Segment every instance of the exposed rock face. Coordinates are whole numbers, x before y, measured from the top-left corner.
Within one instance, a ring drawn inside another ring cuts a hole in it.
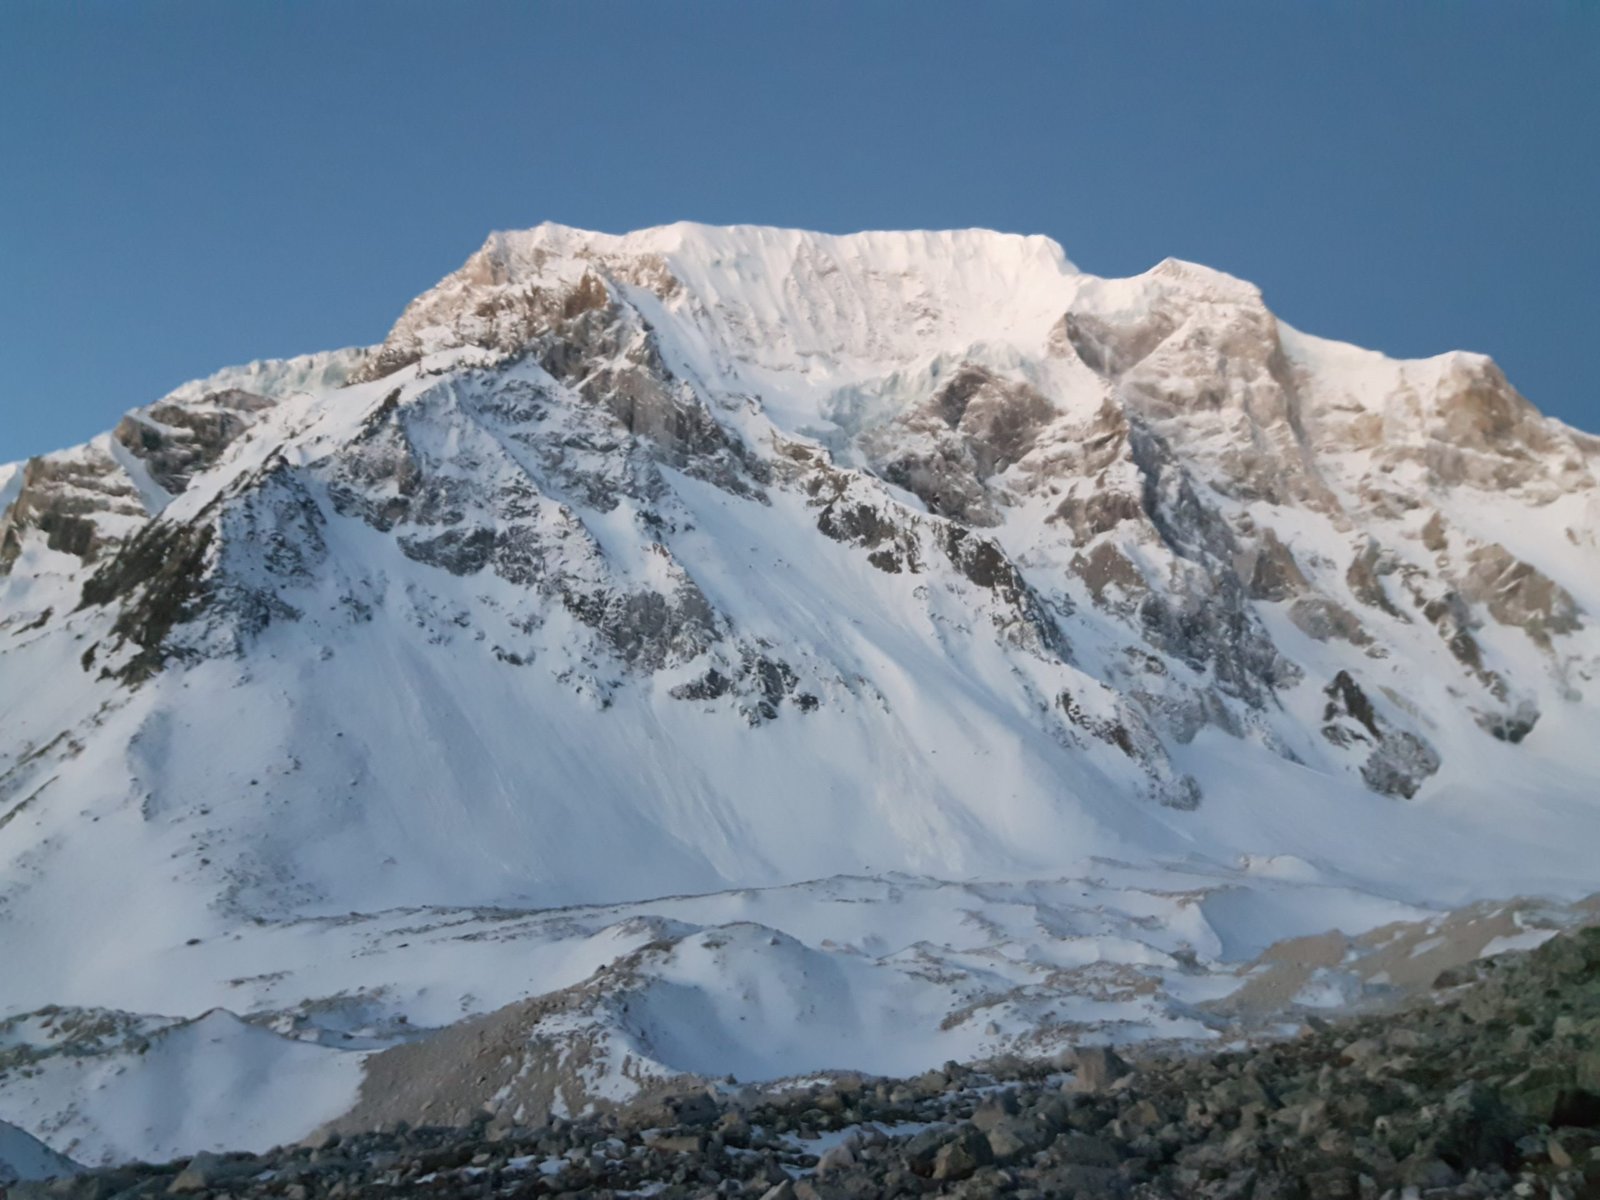
[[[134,534],[185,487],[194,474],[212,467],[235,439],[281,399],[312,387],[325,389],[342,385],[367,352],[353,349],[231,369],[186,385],[152,406],[129,413],[113,431],[77,448],[30,460],[15,470],[10,486],[0,484],[0,576],[10,571],[29,546],[61,552],[78,559],[77,569],[87,568]],[[27,565],[28,575],[75,575],[73,566],[42,558]]]
[[[913,493],[936,515],[950,517],[969,525],[994,526],[1002,520],[987,481],[1022,459],[1033,449],[1042,430],[1056,417],[1056,410],[1042,394],[1024,382],[1007,380],[980,365],[962,364],[923,400],[913,404],[890,423],[867,433],[862,444],[882,478]]]
[[[146,526],[117,556],[83,583],[82,606],[118,605],[117,617],[110,630],[120,647],[131,643],[135,655],[113,673],[132,684],[145,680],[163,665],[174,649],[168,639],[175,626],[199,616],[199,605],[207,589],[207,554],[215,533],[210,525],[189,526],[157,521]]]
[[[1206,445],[1196,457],[1210,458],[1220,470],[1214,482],[1233,498],[1326,508],[1336,503],[1321,477],[1302,415],[1303,404],[1274,319],[1254,287],[1216,272],[1169,259],[1136,280],[1099,282],[1083,291],[1060,323],[1055,342],[1058,353],[1071,353],[1111,383],[1124,406],[1166,438]]]
[[[1293,598],[1308,587],[1308,583],[1291,553],[1272,529],[1262,530],[1260,548],[1256,554],[1250,571],[1248,587],[1251,598],[1272,601],[1281,601]]]
[[[74,557],[86,565],[119,541],[127,528],[149,516],[135,488],[104,448],[95,445],[76,455],[57,455],[29,460],[21,469],[20,490],[0,518],[0,573],[9,571],[23,551],[25,539],[37,538],[47,549]]]
[[[1576,437],[1546,421],[1528,401],[1515,391],[1494,362],[1480,356],[1454,355],[1443,372],[1425,420],[1427,437],[1421,446],[1390,446],[1384,457],[1390,463],[1420,459],[1434,480],[1447,486],[1460,485],[1495,491],[1526,489],[1545,501],[1575,487],[1594,487],[1593,455],[1585,452],[1585,437]]]
[[[659,256],[582,256],[576,270],[567,269],[573,260],[554,245],[526,248],[511,237],[495,234],[455,275],[408,306],[382,347],[353,376],[351,382],[360,383],[384,377],[440,349],[466,345],[480,346],[508,354],[518,353],[554,329],[577,330],[596,323],[583,320],[589,313],[604,312],[611,304],[611,288],[602,275],[669,295],[678,285]]]
[[[1409,617],[1391,601],[1383,581],[1384,577],[1391,575],[1398,569],[1398,561],[1392,552],[1385,552],[1375,539],[1367,539],[1353,558],[1345,574],[1346,584],[1357,601],[1400,621],[1408,621]],[[1427,529],[1434,527],[1431,521],[1424,531],[1425,542],[1427,538]]]
[[[1568,592],[1528,563],[1518,560],[1501,545],[1492,543],[1472,550],[1467,557],[1467,573],[1462,588],[1468,599],[1482,603],[1493,618],[1503,624],[1519,627],[1538,645],[1548,649],[1552,634],[1570,633],[1580,628],[1577,604]]]
[[[137,413],[126,416],[113,432],[114,439],[143,463],[153,481],[170,494],[182,493],[192,476],[215,463],[229,444],[251,425],[253,415],[274,405],[271,399],[235,388],[209,394],[196,403],[159,403]]]
[[[1328,700],[1323,713],[1323,736],[1337,746],[1371,748],[1361,768],[1362,777],[1375,792],[1407,798],[1413,797],[1423,782],[1438,770],[1441,761],[1435,749],[1419,734],[1406,730],[1393,728],[1389,721],[1379,717],[1370,698],[1347,672],[1341,670],[1325,690]]]

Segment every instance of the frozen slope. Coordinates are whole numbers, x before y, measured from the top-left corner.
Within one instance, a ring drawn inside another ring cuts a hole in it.
[[[643,943],[536,934],[564,965],[524,974],[454,958],[397,917],[630,905],[629,920],[667,919],[668,896],[776,887],[793,901],[756,922],[800,976],[839,953],[837,930],[812,922],[807,880],[901,878],[931,888],[1096,878],[1110,861],[1219,888],[1265,894],[1264,862],[1293,936],[1520,893],[1572,898],[1600,887],[1600,747],[1592,737],[1600,596],[1600,441],[1544,418],[1478,355],[1400,362],[1281,327],[1249,284],[1175,260],[1127,281],[1082,276],[1051,241],[977,231],[851,235],[680,225],[614,237],[548,225],[493,237],[461,269],[408,307],[382,346],[229,370],[176,391],[88,444],[0,472],[0,934],[16,967],[0,985],[0,1019],[56,1004],[190,1021],[219,1006],[251,1021],[225,1059],[249,1080],[269,1041],[321,1011],[361,1011],[355,1055],[426,1027],[599,980]],[[743,987],[709,1003],[699,1034],[670,1028],[726,924],[728,978],[759,977],[765,940],[733,912],[672,927],[648,1026],[614,1035],[670,1069],[719,1069],[703,1052],[737,1022]],[[925,1032],[981,996],[1024,986],[1070,995],[1073,978],[977,972],[952,992],[895,967],[906,943],[860,941],[817,1002],[863,1016],[880,997]],[[256,1137],[243,1108],[212,1105],[139,1144],[108,1110],[74,1133],[100,1157],[218,1147]],[[1086,939],[1045,921],[1075,956],[1177,978],[1187,957],[1226,970],[1228,933]],[[749,1046],[740,1071],[810,1070],[883,1044],[883,1070],[915,1060],[922,1031],[896,1049],[869,1022],[782,1048]],[[950,1053],[997,1049],[1042,1023],[1048,1003],[1001,1022],[951,1025]],[[957,913],[920,939],[993,956],[1011,935],[966,938]],[[365,931],[360,967],[314,953],[340,921]],[[69,1088],[27,1102],[40,1128],[73,1106]],[[887,928],[900,918],[877,894],[850,902]],[[1179,919],[1153,900],[1147,924]]]
[[[78,1173],[77,1165],[16,1126],[0,1121],[0,1186],[21,1180],[40,1180],[65,1177]]]

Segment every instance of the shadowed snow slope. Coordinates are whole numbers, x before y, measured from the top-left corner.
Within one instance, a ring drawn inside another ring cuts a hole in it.
[[[1248,283],[1174,259],[1126,281],[1081,275],[1050,240],[977,231],[846,235],[678,225],[617,236],[550,226],[493,236],[462,268],[408,306],[382,345],[226,370],[137,410],[93,442],[0,470],[0,1020],[53,1006],[168,1030],[221,1006],[247,1019],[209,1058],[235,1064],[193,1094],[256,1096],[252,1064],[303,1050],[319,1096],[349,1098],[344,1061],[428,1027],[559,992],[570,1018],[668,1069],[716,1068],[710,1046],[744,1046],[724,1070],[769,1074],[829,1065],[911,1069],[918,1048],[871,1024],[881,1004],[952,1053],[996,1049],[1074,1011],[1031,999],[1001,1021],[970,1014],[1021,987],[1074,996],[1089,963],[1182,976],[1235,960],[1236,921],[1202,927],[1164,892],[1275,898],[1274,938],[1377,925],[1495,896],[1575,897],[1600,886],[1596,674],[1600,669],[1600,441],[1541,416],[1486,358],[1461,353],[1404,363],[1282,327]],[[86,1108],[58,1071],[49,1094],[0,1078],[0,1117],[66,1131],[112,1158],[281,1136],[296,1121],[218,1101],[135,1138],[117,1124],[125,1082]],[[1121,884],[1128,924],[1087,933],[1064,895],[1027,901],[1050,951],[996,921],[993,893],[898,936],[904,912],[876,889],[1095,888],[1110,863],[1151,874]],[[488,921],[537,921],[516,971],[419,930]],[[767,971],[788,975],[826,1021],[765,1007],[759,1041],[729,1040]],[[839,876],[863,879],[859,927],[841,935],[830,890]],[[659,938],[648,987],[610,974]],[[565,994],[638,993],[626,1020]],[[1176,1033],[1174,1010],[1144,998],[1140,1028]],[[751,983],[713,998],[684,982],[705,972]],[[904,966],[923,944],[959,987]]]
[[[21,1129],[0,1121],[0,1185],[21,1180],[39,1180],[64,1177],[78,1173],[80,1169],[75,1163],[54,1151]]]

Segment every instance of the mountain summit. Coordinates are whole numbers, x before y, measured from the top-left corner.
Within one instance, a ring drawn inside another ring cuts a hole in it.
[[[1404,362],[1303,334],[1276,320],[1252,285],[1176,259],[1118,281],[1081,274],[1051,240],[978,231],[849,234],[681,224],[614,237],[553,225],[494,235],[460,269],[409,304],[382,345],[232,369],[178,389],[87,444],[0,470],[0,932],[23,966],[0,989],[0,1018],[55,1004],[138,1015],[226,1008],[295,1025],[356,988],[369,1037],[399,1017],[433,1025],[577,980],[647,942],[689,938],[694,917],[631,909],[614,949],[585,948],[546,980],[460,986],[444,1012],[416,998],[442,981],[440,958],[397,957],[382,977],[316,975],[285,948],[308,931],[396,912],[525,912],[852,877],[965,882],[1099,877],[1107,863],[1293,882],[1306,915],[1330,889],[1424,907],[1522,891],[1571,895],[1598,886],[1600,441],[1540,415],[1486,358],[1462,353]],[[767,913],[783,938],[736,937],[727,953],[791,964],[833,951]],[[1216,929],[1133,955],[1229,956]],[[901,952],[862,930],[857,956]]]

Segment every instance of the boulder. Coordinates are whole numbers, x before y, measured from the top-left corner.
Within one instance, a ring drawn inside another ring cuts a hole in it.
[[[974,1112],[971,1121],[975,1127],[986,1132],[1007,1118],[1015,1116],[1020,1110],[1015,1091],[1008,1089],[984,1097]]]
[[[987,1132],[987,1141],[994,1161],[1002,1163],[1014,1162],[1029,1156],[1046,1146],[1052,1139],[1052,1134],[1038,1123],[1030,1119],[1014,1116],[1006,1116],[991,1125]]]
[[[940,1147],[934,1159],[931,1177],[936,1181],[957,1181],[969,1178],[978,1168],[989,1164],[994,1159],[988,1139],[972,1125],[966,1125]]]
[[[1082,1047],[1078,1052],[1074,1077],[1070,1085],[1072,1090],[1083,1093],[1093,1094],[1105,1091],[1114,1082],[1127,1074],[1130,1069],[1127,1063],[1108,1046]]]

